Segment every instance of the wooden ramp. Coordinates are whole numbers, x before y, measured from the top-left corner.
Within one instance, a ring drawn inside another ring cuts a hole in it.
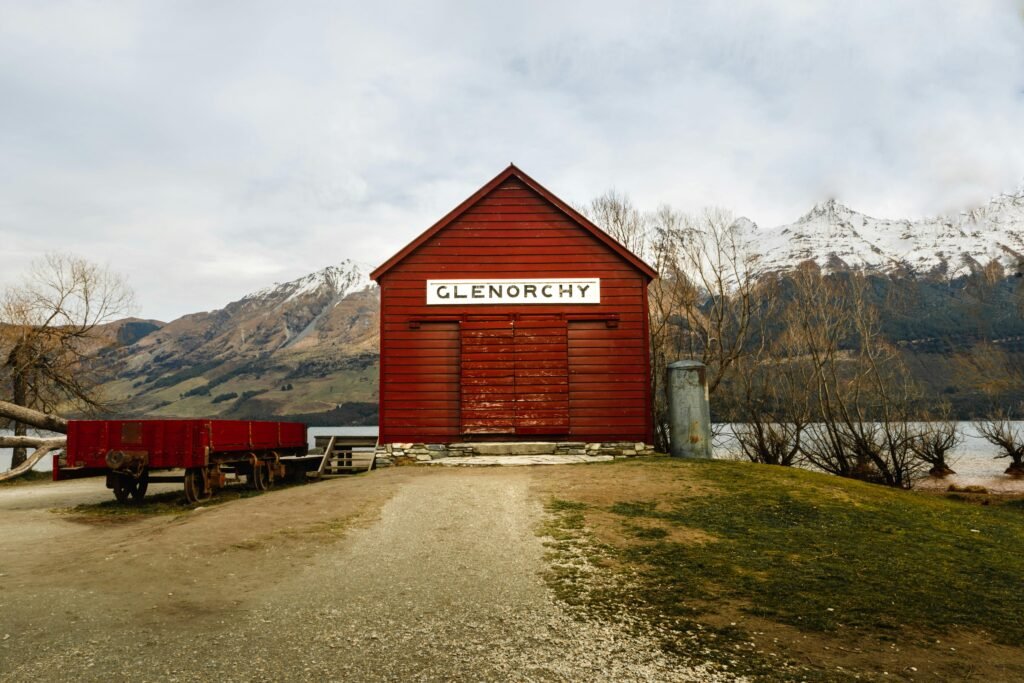
[[[374,463],[377,438],[372,436],[324,436],[315,436],[315,447],[323,450],[323,455],[316,475],[323,478],[368,471],[373,468]]]

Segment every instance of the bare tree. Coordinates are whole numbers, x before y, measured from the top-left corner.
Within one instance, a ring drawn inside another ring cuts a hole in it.
[[[787,330],[778,333],[771,329],[779,302],[776,291],[770,294],[766,291],[758,318],[758,330],[755,348],[751,353],[738,359],[730,379],[723,383],[724,394],[731,430],[740,451],[751,462],[788,466],[803,462],[802,440],[813,415],[812,391],[814,373],[798,337]]]
[[[910,445],[914,456],[920,461],[930,466],[928,474],[934,477],[944,477],[955,473],[951,468],[950,454],[963,440],[963,434],[956,420],[952,419],[952,409],[948,402],[938,406],[937,415],[925,415],[927,421],[912,427],[912,440]]]
[[[750,351],[751,320],[764,299],[756,277],[755,266],[757,257],[749,248],[742,232],[729,212],[719,209],[708,209],[697,215],[684,214],[663,205],[653,215],[653,241],[651,247],[653,263],[661,278],[652,284],[649,292],[652,347],[652,364],[656,414],[656,424],[663,426],[667,402],[662,378],[667,364],[681,358],[700,360],[706,366],[709,392],[714,393],[737,361]],[[661,433],[658,446],[667,446],[667,435]]]
[[[793,301],[788,305],[787,316],[792,333],[799,335],[814,369],[814,379],[811,389],[815,394],[816,420],[809,428],[800,448],[808,461],[820,469],[841,476],[876,482],[908,489],[921,469],[921,461],[915,458],[911,446],[914,441],[912,409],[917,399],[916,390],[896,349],[881,337],[879,309],[868,297],[869,281],[863,273],[823,274],[815,264],[804,264],[792,275]]]
[[[0,436],[0,448],[22,448],[31,447],[35,449],[32,455],[16,466],[6,472],[0,472],[0,481],[12,479],[26,473],[40,460],[52,451],[66,446],[66,437],[45,438],[24,436]],[[67,421],[57,416],[45,414],[0,400],[0,417],[15,420],[44,430],[63,433],[67,432]]]
[[[740,408],[730,426],[734,439],[744,457],[755,463],[789,466],[797,464],[804,460],[802,453],[802,441],[809,423],[807,414],[799,410],[806,404],[799,396],[775,391],[770,387],[770,381],[758,381],[759,389],[765,393],[758,394],[746,394]],[[796,399],[796,403],[789,403],[789,399]],[[744,382],[745,390],[751,386]]]
[[[757,258],[745,243],[743,234],[728,211],[710,208],[697,216],[682,214],[663,206],[655,215],[655,265],[662,277],[652,287],[655,317],[662,345],[672,356],[698,359],[707,366],[709,391],[713,393],[736,361],[747,352],[753,316],[761,300],[754,268]]]
[[[95,339],[96,327],[129,313],[133,307],[133,294],[123,279],[105,268],[68,254],[52,253],[33,263],[24,282],[3,292],[0,303],[0,378],[15,405],[53,413],[58,406],[66,404],[85,409],[101,408],[104,402],[95,392],[95,383],[85,360]],[[15,449],[11,467],[17,467],[27,456],[24,447]],[[25,422],[13,419],[15,436],[24,436],[27,432]]]
[[[650,216],[636,207],[628,196],[614,189],[610,189],[578,209],[585,216],[634,254],[643,259],[647,256],[649,240]]]
[[[1002,409],[995,410],[990,418],[974,421],[974,426],[984,439],[999,449],[999,453],[995,458],[1010,458],[1011,463],[1004,473],[1019,476],[1024,476],[1024,425],[1016,419],[1024,412],[1024,405],[1020,405],[1016,414]]]
[[[649,293],[650,313],[651,362],[655,423],[660,428],[656,436],[658,447],[668,447],[668,435],[665,430],[668,402],[664,380],[667,364],[681,358],[698,359],[707,367],[708,389],[714,394],[737,360],[749,350],[752,318],[761,301],[755,270],[756,256],[745,243],[743,234],[730,213],[721,209],[708,209],[697,215],[685,214],[663,205],[650,217],[653,225],[650,253],[661,278],[651,284]]]

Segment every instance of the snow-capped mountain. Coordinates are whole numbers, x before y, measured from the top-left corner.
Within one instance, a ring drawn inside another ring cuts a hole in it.
[[[740,219],[739,226],[749,237],[760,255],[760,268],[766,272],[788,269],[803,261],[812,259],[824,267],[864,269],[875,271],[911,270],[917,273],[955,277],[997,260],[1008,269],[1019,271],[1024,260],[1024,185],[1014,193],[997,195],[984,206],[954,215],[920,219],[877,219],[855,211],[833,200],[816,205],[812,210],[793,223],[768,229],[760,228],[748,220]]]

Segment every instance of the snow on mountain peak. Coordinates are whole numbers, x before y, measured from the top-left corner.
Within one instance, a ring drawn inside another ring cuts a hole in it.
[[[279,305],[298,299],[303,296],[317,294],[323,292],[328,293],[334,300],[339,300],[354,292],[363,290],[372,285],[366,267],[347,259],[336,265],[332,265],[294,280],[264,288],[245,296],[240,302],[266,301]]]
[[[1019,268],[1024,259],[1024,184],[1017,192],[995,196],[986,205],[954,215],[917,219],[877,219],[855,211],[832,199],[816,204],[809,212],[792,223],[767,229],[749,228],[744,230],[750,235],[757,231],[756,242],[761,253],[760,268],[766,272],[790,269],[802,261],[811,260],[826,268],[843,267],[883,272],[907,268],[922,274],[934,273],[953,278],[996,259],[1010,268]]]
[[[844,220],[858,213],[840,203],[835,198],[831,198],[825,201],[817,203],[809,212],[800,218],[797,222],[804,223],[815,221],[823,218],[833,220]]]

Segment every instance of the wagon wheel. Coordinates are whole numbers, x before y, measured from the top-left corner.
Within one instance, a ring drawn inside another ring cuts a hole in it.
[[[206,502],[213,496],[207,485],[207,474],[205,468],[197,467],[186,469],[184,480],[184,488],[186,499],[189,503]]]
[[[252,466],[251,471],[248,475],[248,483],[251,488],[256,490],[263,491],[267,490],[270,486],[270,472],[267,463],[260,461],[256,461]]]
[[[131,493],[133,501],[138,504],[142,503],[145,497],[148,487],[149,473],[149,469],[144,469],[136,482],[135,490]]]
[[[144,498],[148,485],[148,470],[144,470],[138,479],[128,474],[119,474],[114,478],[113,485],[113,490],[116,500],[120,503],[126,503],[130,497],[135,504],[141,503]]]
[[[126,475],[118,474],[113,479],[113,492],[117,502],[123,504],[127,502],[130,496],[134,483],[134,479]]]

